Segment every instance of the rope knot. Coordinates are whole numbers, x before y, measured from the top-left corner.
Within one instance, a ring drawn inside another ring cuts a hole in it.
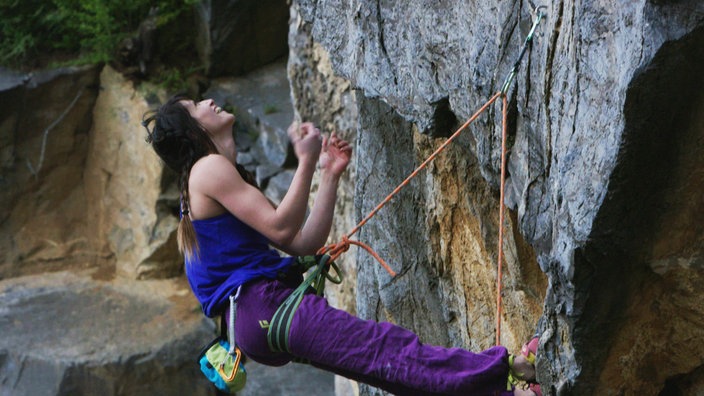
[[[327,245],[321,248],[317,253],[318,255],[326,254],[330,256],[330,261],[334,261],[343,253],[349,250],[350,241],[345,235],[340,242]]]
[[[350,239],[345,235],[341,237],[341,241],[337,244],[338,250],[340,254],[348,251],[350,247],[351,243]]]
[[[350,245],[356,245],[364,249],[372,255],[385,269],[392,277],[396,277],[396,272],[392,270],[388,264],[368,245],[360,241],[350,240],[348,236],[343,235],[340,242],[325,246],[318,251],[318,254],[328,254],[330,257],[330,261],[334,261],[343,253],[349,250]]]

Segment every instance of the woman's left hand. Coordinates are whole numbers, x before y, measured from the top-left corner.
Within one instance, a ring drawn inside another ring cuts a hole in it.
[[[337,176],[341,175],[345,170],[350,162],[352,151],[351,145],[346,141],[339,138],[334,132],[328,137],[323,137],[322,151],[319,159],[319,163],[321,170],[327,171]]]

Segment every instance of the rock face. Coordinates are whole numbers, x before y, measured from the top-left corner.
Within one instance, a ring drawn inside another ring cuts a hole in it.
[[[94,263],[108,258],[103,252],[91,252],[92,245],[86,236],[87,220],[84,210],[87,204],[83,191],[82,177],[89,144],[89,131],[92,121],[92,108],[98,94],[98,67],[60,69],[25,75],[3,73],[3,83],[0,87],[0,148],[2,166],[0,173],[0,236],[0,278],[60,268],[68,262]]]
[[[180,261],[175,253],[175,240],[172,235],[176,222],[165,203],[177,200],[178,195],[162,191],[162,185],[169,186],[168,174],[162,177],[163,167],[144,141],[147,132],[139,129],[139,122],[149,106],[143,96],[137,96],[131,83],[107,66],[100,74],[97,67],[77,69],[62,69],[44,72],[7,85],[2,93],[8,106],[3,109],[1,133],[3,144],[2,182],[9,188],[4,188],[0,200],[3,210],[0,278],[75,267],[114,267],[122,275],[133,278],[164,278],[180,273]]]
[[[702,293],[695,286],[702,276],[701,175],[701,117],[704,34],[704,4],[694,0],[668,2],[643,0],[626,4],[613,1],[588,2],[558,1],[548,5],[534,42],[509,93],[510,152],[506,202],[509,206],[502,342],[515,350],[541,317],[538,373],[546,394],[667,394],[701,390],[701,348],[690,340],[702,339]],[[357,216],[362,216],[438,145],[435,137],[446,136],[501,87],[533,20],[528,3],[461,3],[297,0],[293,4],[316,44],[327,51],[334,72],[349,80],[357,90],[358,120],[356,200]],[[360,233],[401,273],[393,281],[362,253],[358,262],[358,311],[363,317],[391,320],[415,329],[425,341],[477,349],[492,344],[495,276],[501,111],[498,105],[478,120],[461,139]],[[538,267],[547,275],[548,289]]]
[[[182,261],[178,256],[174,232],[178,220],[171,209],[178,206],[178,193],[173,186],[174,177],[166,170],[145,140],[147,133],[139,124],[149,107],[145,97],[136,94],[133,84],[109,67],[105,67],[101,74],[101,86],[105,87],[98,97],[93,110],[93,122],[88,155],[85,166],[84,187],[87,198],[87,213],[91,219],[88,235],[93,239],[97,251],[107,251],[114,255],[116,270],[119,276],[140,279],[148,279],[174,277],[182,272]]]

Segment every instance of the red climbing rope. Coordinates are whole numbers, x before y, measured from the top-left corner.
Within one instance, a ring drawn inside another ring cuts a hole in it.
[[[340,242],[323,247],[318,252],[318,254],[327,254],[331,257],[330,261],[333,261],[349,249],[350,245],[354,244],[364,249],[372,255],[386,270],[392,277],[396,276],[396,272],[392,270],[388,264],[368,245],[360,241],[350,240],[347,236],[343,236]]]

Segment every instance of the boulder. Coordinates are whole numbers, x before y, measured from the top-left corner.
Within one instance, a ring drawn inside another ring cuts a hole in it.
[[[286,60],[278,60],[241,77],[225,77],[214,80],[210,88],[202,96],[213,99],[222,106],[229,106],[237,118],[236,133],[236,140],[240,142],[242,135],[256,136],[255,147],[258,163],[267,164],[277,167],[289,167],[295,164],[295,160],[287,133],[287,129],[293,120],[293,110],[291,104],[291,95],[286,73]],[[238,150],[245,151],[249,150],[249,144],[242,147],[238,146]]]
[[[247,372],[247,386],[236,396],[290,396],[319,395],[323,396],[335,394],[334,383],[334,375],[306,364],[290,363],[284,366],[272,367],[259,364],[249,359],[245,364]]]
[[[255,172],[256,180],[258,185],[262,188],[266,188],[268,182],[270,178],[274,176],[281,171],[281,168],[270,165],[260,165],[256,167]]]
[[[287,170],[277,174],[270,179],[265,190],[264,189],[264,194],[270,199],[277,205],[280,204],[288,189],[293,179],[295,172],[294,170]]]
[[[199,306],[183,280],[151,281],[124,281],[106,282],[101,271],[78,273],[57,272],[38,276],[19,277],[0,282],[0,325],[3,335],[0,339],[0,395],[65,395],[88,394],[113,395],[215,395],[214,389],[201,373],[195,361],[200,349],[214,336],[215,325],[199,313]]]

